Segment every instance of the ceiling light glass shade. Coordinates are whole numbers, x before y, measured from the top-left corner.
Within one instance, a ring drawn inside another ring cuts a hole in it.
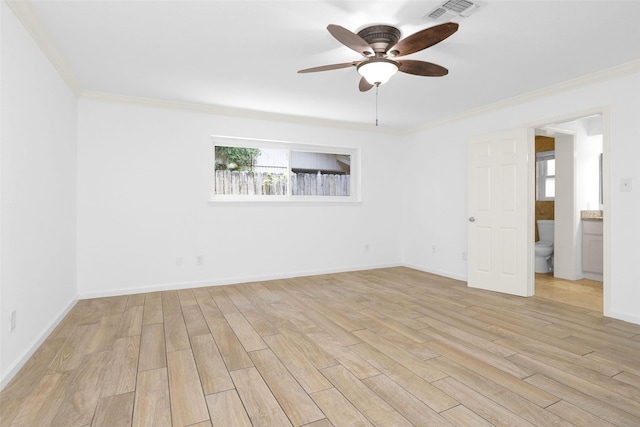
[[[368,81],[371,85],[377,85],[386,83],[398,70],[399,65],[397,62],[383,58],[372,58],[360,64],[357,68],[358,73]]]

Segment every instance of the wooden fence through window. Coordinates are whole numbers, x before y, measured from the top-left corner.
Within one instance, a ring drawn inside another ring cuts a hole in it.
[[[287,175],[283,173],[249,172],[242,171],[216,170],[215,175],[215,194],[222,195],[287,195]],[[291,173],[291,195],[328,196],[350,196],[350,175],[340,174],[327,174]]]

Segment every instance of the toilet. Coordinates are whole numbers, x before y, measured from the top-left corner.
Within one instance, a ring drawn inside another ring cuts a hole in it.
[[[539,241],[535,242],[535,273],[548,273],[553,271],[554,229],[554,220],[537,220],[538,228],[538,232],[540,237]]]

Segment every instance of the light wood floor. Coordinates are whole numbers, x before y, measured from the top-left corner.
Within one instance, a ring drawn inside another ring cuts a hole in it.
[[[567,425],[590,426],[640,426],[640,326],[602,317],[598,310],[591,310],[538,297],[521,298],[466,288],[465,283],[404,268],[377,270],[80,301],[1,394],[1,426],[249,426],[404,426]]]
[[[587,279],[583,279],[574,281],[554,278],[552,274],[535,274],[535,295],[539,297],[545,298],[602,313],[603,293],[603,286],[602,282]]]

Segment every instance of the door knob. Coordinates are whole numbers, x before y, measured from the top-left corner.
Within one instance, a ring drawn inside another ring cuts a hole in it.
[[[475,218],[473,217],[469,217],[469,222],[475,222]]]

